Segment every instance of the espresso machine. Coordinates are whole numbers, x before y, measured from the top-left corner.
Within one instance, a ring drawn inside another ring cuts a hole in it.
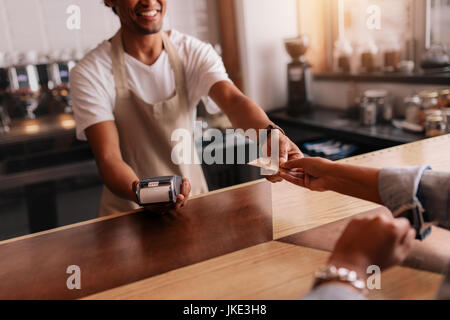
[[[311,74],[311,67],[304,57],[304,55],[307,51],[309,47],[309,37],[305,35],[302,35],[294,38],[285,39],[284,43],[286,50],[292,59],[292,61],[287,65],[288,85],[288,114],[295,117],[308,113],[312,111],[311,98],[309,95],[312,81]]]
[[[36,53],[31,51],[18,54],[10,54],[8,73],[10,84],[9,90],[13,98],[9,106],[11,117],[16,118],[34,119],[36,116],[34,112],[38,105],[39,87],[38,73],[35,64],[37,57]]]
[[[5,96],[10,84],[7,70],[4,59],[4,54],[0,52],[0,134],[9,132],[10,126],[11,121],[7,109]]]
[[[55,54],[52,60],[54,61],[49,67],[50,74],[54,85],[53,91],[53,95],[58,102],[64,106],[64,113],[72,113],[72,102],[70,97],[69,78],[70,71],[75,65],[80,56],[79,51],[74,51],[71,55],[68,51],[63,51]]]

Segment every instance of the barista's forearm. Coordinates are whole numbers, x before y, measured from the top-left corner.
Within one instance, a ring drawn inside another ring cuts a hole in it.
[[[234,128],[239,128],[244,130],[253,129],[263,129],[267,127],[271,123],[271,121],[263,110],[254,102],[250,99],[243,95],[241,96],[235,96],[232,101],[233,108],[228,109],[226,113],[230,120]]]
[[[107,159],[109,160],[98,161],[98,167],[104,183],[107,188],[116,195],[124,199],[132,201],[136,201],[136,196],[132,188],[132,183],[139,180],[139,179],[133,169],[121,159]]]
[[[378,180],[380,169],[337,163],[333,163],[331,178],[329,181],[329,189],[339,193],[344,194],[380,204],[382,203],[378,189]]]
[[[228,117],[234,128],[246,130],[251,129],[265,129],[271,122],[266,114],[257,104],[247,97],[236,87],[232,84],[226,81],[222,81],[215,84],[211,89],[209,95],[217,104]]]

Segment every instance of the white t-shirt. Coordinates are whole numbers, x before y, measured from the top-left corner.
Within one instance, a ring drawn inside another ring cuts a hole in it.
[[[114,111],[116,93],[114,79],[112,71],[111,50],[111,43],[106,40],[90,52],[70,71],[70,84],[73,109],[76,122],[77,139],[86,140],[85,129],[97,123],[114,120]],[[196,105],[203,97],[207,102],[207,110],[212,113],[219,110],[211,99],[206,99],[211,87],[216,83],[222,81],[230,81],[221,58],[215,51],[212,46],[197,39],[172,29],[170,38],[185,66],[188,96],[190,105]],[[146,102],[152,104],[171,98],[175,90],[175,78],[166,51],[163,51],[154,64],[149,66],[125,53],[125,62],[128,73],[129,88],[133,90]]]

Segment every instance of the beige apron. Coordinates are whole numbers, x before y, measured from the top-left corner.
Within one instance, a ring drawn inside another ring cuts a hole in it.
[[[189,106],[186,85],[184,67],[183,63],[166,33],[162,33],[163,44],[166,51],[175,76],[176,90],[173,96],[167,100],[152,105],[147,103],[128,87],[128,79],[120,30],[112,39],[111,58],[116,90],[116,99],[114,112],[115,120],[119,135],[121,153],[125,162],[132,168],[140,179],[150,177],[172,175],[178,175],[189,179],[192,187],[191,196],[209,191],[200,164],[185,164],[177,165],[172,162],[171,157],[172,149],[178,143],[171,141],[172,132],[176,129],[186,129],[193,136],[193,107]],[[104,216],[115,213],[129,211],[140,207],[135,203],[118,197],[104,186],[99,215]],[[198,161],[198,157],[194,146],[193,157]]]

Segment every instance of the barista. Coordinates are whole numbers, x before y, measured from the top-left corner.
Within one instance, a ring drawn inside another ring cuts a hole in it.
[[[207,186],[200,164],[177,165],[172,162],[171,153],[174,143],[170,140],[173,130],[182,128],[192,132],[196,105],[202,97],[209,96],[228,117],[235,128],[248,129],[276,129],[263,110],[239,91],[228,78],[222,62],[211,46],[175,30],[163,33],[162,28],[168,0],[104,0],[120,18],[121,28],[113,38],[105,41],[92,51],[72,70],[70,83],[73,97],[73,106],[77,127],[77,137],[89,140],[105,186],[101,201],[100,216],[132,210],[138,208],[133,188],[141,178],[170,175],[178,175],[185,178],[181,194],[178,199],[177,206],[183,206],[191,191],[193,195],[207,192]],[[279,134],[280,162],[302,157],[301,151],[283,134]],[[279,176],[268,177],[271,182],[282,181]]]

